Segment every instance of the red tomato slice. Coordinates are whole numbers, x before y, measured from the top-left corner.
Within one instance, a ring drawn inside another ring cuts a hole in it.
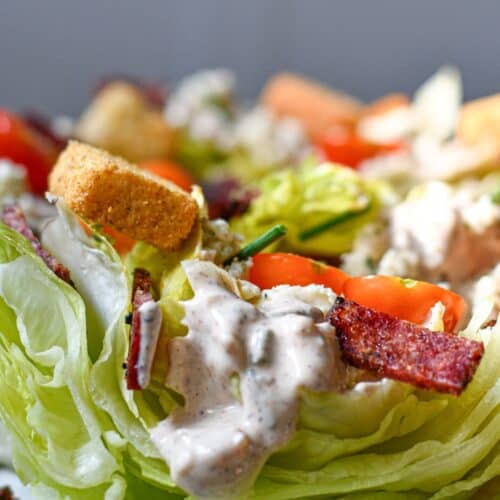
[[[337,293],[341,293],[343,284],[349,277],[348,275],[339,269],[331,266],[325,265],[305,257],[287,253],[261,253],[254,256],[252,265],[249,271],[249,281],[264,289],[268,289],[283,284],[305,286],[311,284],[319,284],[330,288]]]
[[[430,310],[437,302],[441,302],[445,306],[444,323],[444,331],[453,332],[466,310],[466,304],[463,298],[457,294],[436,285],[420,281],[406,280],[397,277],[383,276],[364,276],[347,279],[343,286],[343,293],[345,297],[362,305],[383,313],[418,324],[422,324],[428,316]]]
[[[184,169],[171,161],[158,160],[160,161],[150,161],[142,162],[140,166],[151,173],[168,180],[174,183],[181,188],[189,192],[191,191],[191,187],[195,182],[194,178]]]
[[[319,145],[320,150],[324,155],[328,161],[338,163],[353,168],[357,168],[364,160],[396,151],[405,147],[403,143],[381,144],[375,144],[366,141],[362,138],[353,130],[342,127],[336,127],[327,134]]]
[[[28,180],[32,191],[37,194],[42,194],[47,190],[48,182],[48,176],[57,155],[56,149],[35,132],[29,129],[27,125],[19,118],[13,114],[5,110],[0,109],[0,158],[7,158],[17,164],[24,166],[27,172]]]

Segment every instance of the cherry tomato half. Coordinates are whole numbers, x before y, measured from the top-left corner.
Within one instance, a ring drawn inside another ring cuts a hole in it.
[[[173,162],[162,160],[156,161],[146,161],[141,163],[140,167],[156,175],[172,182],[184,190],[189,192],[192,186],[195,182],[194,178],[184,169]]]
[[[282,284],[305,286],[312,284],[319,284],[330,288],[336,293],[367,307],[420,325],[426,320],[431,309],[438,301],[446,307],[443,319],[445,332],[453,332],[466,311],[466,304],[463,298],[457,294],[434,284],[388,276],[374,276],[352,277],[335,267],[322,264],[308,258],[288,253],[259,253],[253,257],[253,262],[247,279],[262,289],[268,289]]]
[[[42,194],[47,190],[48,182],[48,176],[58,153],[51,144],[38,134],[32,130],[18,117],[8,111],[0,109],[0,158],[7,158],[17,164],[24,166],[27,172],[28,180],[31,190],[37,194]]]
[[[319,284],[330,288],[337,293],[341,293],[343,284],[349,277],[348,275],[339,269],[331,266],[325,265],[305,257],[287,253],[261,253],[254,256],[252,265],[249,271],[249,281],[264,289],[268,289],[283,284],[305,286],[311,284]]]
[[[368,142],[358,135],[355,130],[342,127],[335,127],[326,135],[319,145],[320,150],[324,155],[328,161],[338,163],[353,168],[357,168],[364,160],[396,151],[404,148],[404,144],[398,142],[390,144],[377,144]]]
[[[379,275],[380,276],[369,276],[357,277],[346,280],[343,286],[343,293],[345,297],[369,308],[418,324],[422,324],[428,316],[430,309],[438,302],[444,303],[445,311],[443,320],[445,331],[452,333],[465,312],[466,304],[463,298],[455,293],[433,284],[424,282]]]

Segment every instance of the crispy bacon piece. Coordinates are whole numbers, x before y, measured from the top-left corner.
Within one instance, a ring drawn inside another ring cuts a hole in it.
[[[2,217],[3,222],[22,235],[29,240],[36,253],[58,277],[73,286],[73,282],[71,280],[69,270],[63,265],[59,261],[43,248],[40,242],[28,225],[23,213],[19,206],[15,204],[8,204],[3,206]]]
[[[141,333],[140,329],[141,323],[139,308],[145,303],[153,300],[152,291],[152,283],[150,275],[146,270],[139,268],[134,270],[134,275],[132,297],[132,303],[133,309],[131,323],[130,344],[126,367],[127,388],[130,390],[141,390],[142,388],[139,383],[137,366],[139,359],[141,337]]]
[[[446,333],[434,332],[413,323],[395,318],[386,314],[377,312],[339,296],[328,315],[329,321],[336,329],[343,357],[348,363],[356,367],[376,372],[379,376],[386,377],[408,383],[420,388],[458,395],[463,391],[472,378],[485,350],[482,343]]]

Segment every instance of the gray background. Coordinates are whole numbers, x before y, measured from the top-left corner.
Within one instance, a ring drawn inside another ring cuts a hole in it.
[[[121,1],[89,0],[0,0],[0,105],[20,109],[35,107],[53,113],[78,113],[88,98],[90,89],[101,76],[116,73],[125,73],[173,82],[196,69],[220,65],[232,68],[238,73],[240,93],[247,98],[255,96],[269,75],[281,69],[300,71],[368,100],[392,90],[411,91],[442,63],[454,63],[462,70],[467,98],[500,91],[500,1],[474,0],[365,0],[336,1],[234,0],[125,0]]]

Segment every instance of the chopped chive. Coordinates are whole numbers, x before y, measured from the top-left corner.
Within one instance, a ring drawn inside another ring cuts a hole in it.
[[[299,241],[305,241],[318,235],[342,223],[352,219],[365,213],[371,208],[371,204],[369,204],[361,209],[347,211],[333,217],[325,221],[303,231],[299,235]]]
[[[236,254],[225,261],[224,263],[225,267],[235,260],[239,260],[241,261],[245,260],[259,252],[286,234],[287,229],[283,224],[278,224],[273,227],[256,239],[244,247]]]
[[[496,204],[500,205],[500,189],[499,187],[491,196],[491,201]]]

